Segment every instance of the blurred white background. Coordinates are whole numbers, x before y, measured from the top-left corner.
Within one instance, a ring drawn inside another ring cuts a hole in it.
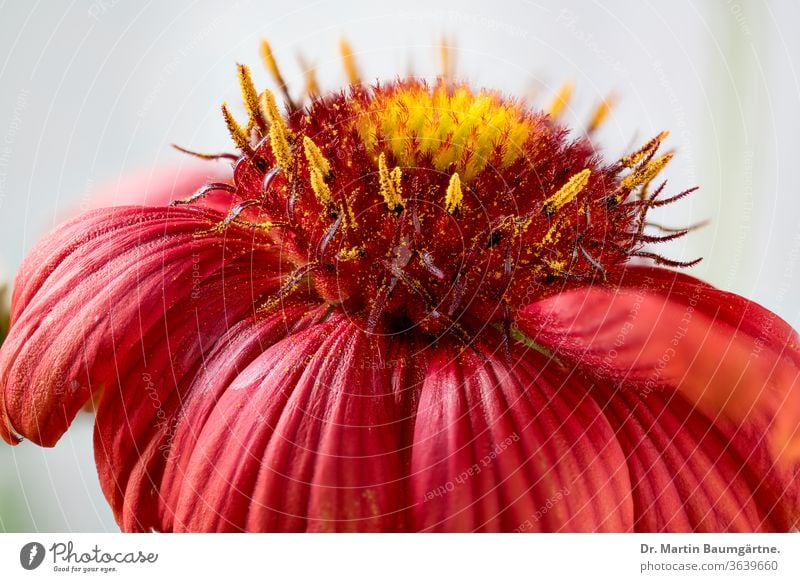
[[[660,215],[661,222],[679,226],[710,219],[711,225],[660,251],[676,259],[706,258],[692,273],[718,286],[753,298],[800,328],[800,192],[798,172],[800,157],[800,34],[800,4],[796,0],[556,1],[342,1],[141,2],[130,0],[74,0],[70,2],[0,2],[0,274],[8,280],[34,241],[66,215],[88,204],[89,193],[99,185],[155,164],[184,162],[168,145],[173,142],[203,151],[231,150],[218,109],[221,102],[239,103],[234,63],[253,64],[258,86],[268,86],[268,75],[259,68],[258,39],[268,37],[290,84],[299,90],[303,84],[298,51],[316,65],[324,89],[335,89],[344,82],[337,50],[340,35],[349,37],[366,80],[390,78],[408,72],[433,76],[437,73],[436,48],[443,35],[455,41],[459,76],[515,95],[538,93],[538,104],[546,103],[563,81],[573,80],[577,89],[567,119],[579,132],[596,101],[612,92],[620,97],[619,106],[597,136],[611,157],[667,128],[673,130],[667,144],[679,154],[667,170],[673,192],[698,184],[701,191]],[[13,449],[0,443],[0,531],[105,531],[117,528],[98,486],[91,449],[92,418],[84,414],[53,451],[24,444]]]

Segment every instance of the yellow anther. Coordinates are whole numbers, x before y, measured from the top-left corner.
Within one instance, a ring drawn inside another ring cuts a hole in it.
[[[552,118],[558,118],[563,113],[571,98],[574,87],[570,81],[562,85],[554,97],[548,109],[548,112]]]
[[[632,173],[623,179],[620,183],[620,188],[624,190],[630,190],[638,186],[649,183],[669,162],[673,158],[674,153],[668,153],[660,157],[652,160],[644,166],[637,169]]]
[[[440,46],[440,55],[442,75],[443,78],[448,81],[452,80],[455,68],[452,47],[447,38],[442,38]]]
[[[445,207],[448,213],[453,214],[460,209],[463,198],[463,193],[460,178],[458,173],[454,173],[451,177],[446,191],[445,202]]]
[[[570,202],[584,189],[588,182],[591,172],[588,168],[574,175],[554,194],[546,200],[543,207],[547,213],[551,214],[557,211]]]
[[[246,131],[237,123],[224,102],[221,107],[222,114],[229,132],[233,140],[236,147],[241,150],[249,149],[249,142]]]
[[[403,205],[401,183],[402,172],[398,166],[390,172],[387,165],[385,154],[381,153],[378,160],[379,166],[379,170],[380,192],[390,211],[394,211],[398,207]]]
[[[249,117],[249,121],[245,133],[249,134],[251,129],[256,125],[263,130],[267,128],[260,110],[257,92],[254,85],[249,67],[245,65],[238,64],[238,77],[242,95]]]
[[[330,171],[330,164],[319,148],[308,136],[304,136],[303,141],[305,155],[311,170],[320,173],[323,178],[327,177]]]
[[[282,75],[275,59],[270,45],[265,38],[261,43],[261,54],[263,62],[266,68],[279,88],[286,101],[292,109],[296,108],[289,93],[288,87]]]
[[[308,96],[315,96],[320,94],[320,89],[316,74],[316,69],[310,68],[305,71],[305,91]]]
[[[399,196],[402,192],[402,172],[399,167],[395,167],[390,173],[390,177],[394,185],[396,191],[398,195],[399,202],[402,203],[402,199],[399,198]]]
[[[354,54],[349,43],[346,39],[342,38],[339,46],[345,72],[347,79],[350,84],[358,84],[360,81],[360,76],[357,65],[355,61]]]
[[[312,168],[310,170],[310,184],[317,198],[322,205],[327,206],[331,205],[333,202],[333,198],[330,189],[321,173]]]
[[[643,159],[651,155],[656,150],[669,134],[669,131],[663,131],[648,142],[638,150],[620,159],[620,162],[624,167],[631,168],[637,164]]]
[[[316,145],[308,136],[304,136],[303,142],[305,155],[309,165],[310,182],[318,200],[324,205],[329,205],[333,203],[331,191],[325,180],[330,172],[330,164]]]
[[[270,143],[272,150],[278,164],[283,170],[286,175],[290,177],[291,167],[292,155],[288,137],[289,130],[285,120],[278,111],[274,95],[269,90],[265,90],[262,96],[262,107],[267,118],[270,123],[269,131]]]
[[[320,89],[316,73],[316,68],[310,64],[302,54],[298,54],[298,60],[304,75],[305,81],[305,92],[306,96],[311,97],[320,94]]]
[[[342,203],[339,208],[339,214],[343,213],[347,215],[343,217],[343,225],[345,229],[356,229],[358,226],[355,213],[352,206],[352,196],[347,196],[346,194],[342,196]]]
[[[269,42],[264,38],[261,42],[261,57],[266,68],[278,86],[283,90],[284,92],[287,86],[275,59]]]
[[[466,85],[451,86],[441,79],[432,91],[422,87],[412,86],[387,94],[376,94],[375,99],[355,116],[352,123],[368,152],[376,156],[380,153],[376,147],[379,142],[385,143],[389,153],[402,167],[415,166],[428,157],[434,168],[450,175],[458,171],[461,182],[467,185],[491,163],[504,168],[517,161],[522,154],[524,145],[534,130],[532,122],[518,103],[506,103],[495,94],[483,91],[474,94]]]
[[[612,95],[601,101],[596,107],[590,119],[587,129],[587,133],[592,133],[598,129],[599,127],[606,119],[616,103],[616,98]]]

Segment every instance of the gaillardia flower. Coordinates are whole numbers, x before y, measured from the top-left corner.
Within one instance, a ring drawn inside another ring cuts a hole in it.
[[[668,268],[688,265],[662,258],[649,246],[687,233],[658,231],[647,212],[689,194],[666,196],[657,176],[672,154],[659,154],[664,132],[620,160],[605,161],[587,137],[572,138],[557,118],[569,91],[560,92],[549,112],[538,112],[513,99],[442,77],[430,84],[410,77],[376,85],[362,84],[346,48],[349,89],[322,97],[315,90],[305,107],[294,104],[265,43],[264,58],[287,99],[283,109],[270,91],[257,92],[248,69],[240,65],[239,76],[249,121],[241,126],[225,105],[222,113],[240,154],[221,154],[235,163],[231,181],[208,184],[179,204],[95,210],[70,221],[44,238],[23,263],[14,288],[10,332],[0,352],[3,439],[53,446],[88,399],[96,401],[95,453],[102,486],[122,529],[185,531],[788,531],[798,524],[798,377],[800,357],[797,334],[777,316],[748,301]],[[595,126],[608,110],[603,104],[590,123]]]

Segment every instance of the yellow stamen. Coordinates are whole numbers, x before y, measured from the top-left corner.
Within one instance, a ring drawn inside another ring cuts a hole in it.
[[[445,80],[449,81],[452,80],[454,71],[454,61],[452,47],[447,39],[448,38],[442,38],[440,46],[440,53],[442,76]]]
[[[238,124],[229,111],[225,103],[223,103],[221,107],[223,117],[225,121],[228,130],[232,138],[237,149],[244,150],[249,149],[249,142],[246,131]]]
[[[311,97],[320,94],[320,89],[316,74],[316,68],[310,64],[302,54],[298,54],[298,60],[304,75],[305,81],[305,92],[306,96]]]
[[[251,128],[257,125],[263,130],[267,128],[260,110],[257,92],[254,85],[249,67],[245,65],[238,64],[238,77],[243,99],[249,116],[249,121],[246,130],[246,134],[250,133]]]
[[[283,170],[286,175],[290,177],[291,162],[293,158],[288,138],[289,130],[285,120],[278,111],[274,95],[269,90],[265,90],[262,96],[262,107],[266,116],[270,123],[269,134],[271,148],[278,164]]]
[[[649,183],[669,162],[673,158],[674,153],[668,153],[660,157],[652,160],[644,166],[639,168],[623,179],[620,183],[620,188],[626,190],[630,190],[640,185]]]
[[[311,169],[312,170],[320,173],[323,178],[327,177],[330,171],[330,164],[319,148],[308,136],[304,136],[303,141],[305,155]]]
[[[544,204],[544,208],[547,213],[551,214],[559,210],[565,205],[572,201],[584,188],[587,185],[591,172],[588,168],[574,175],[554,194],[547,199]]]
[[[616,97],[612,95],[601,101],[596,107],[591,117],[587,128],[587,132],[592,133],[598,129],[599,127],[606,119],[616,103]]]
[[[261,43],[261,54],[263,62],[275,82],[279,87],[280,90],[290,107],[294,108],[293,102],[289,93],[287,84],[281,74],[270,45],[266,39],[263,39]]]
[[[310,169],[310,184],[319,202],[325,206],[329,206],[333,203],[333,199],[330,188],[326,183],[322,174],[314,169]]]
[[[333,201],[331,191],[325,180],[330,171],[330,164],[318,147],[308,136],[304,136],[303,142],[305,155],[309,165],[310,182],[318,200],[324,205],[330,205]]]
[[[571,98],[574,87],[571,82],[564,83],[554,97],[549,107],[548,112],[552,118],[558,118],[563,113]]]
[[[346,39],[342,38],[339,46],[345,72],[347,79],[350,84],[358,84],[360,81],[360,76],[351,46]]]
[[[403,200],[401,196],[402,192],[400,181],[402,176],[402,173],[399,167],[394,168],[390,174],[386,161],[385,153],[381,153],[378,160],[379,166],[380,193],[385,201],[390,211],[394,211],[397,207],[402,206]]]
[[[458,173],[454,173],[451,177],[446,193],[445,200],[445,207],[448,213],[453,214],[460,209],[463,199],[463,195],[460,178]]]
[[[358,225],[355,214],[352,207],[352,200],[346,194],[343,198],[343,208],[347,215],[346,220],[344,220],[344,224],[345,228],[350,228],[354,229],[358,227]]]
[[[372,102],[353,117],[352,124],[369,153],[378,156],[377,144],[383,141],[396,162],[403,167],[419,165],[424,158],[429,158],[435,169],[448,173],[458,172],[461,181],[467,185],[491,163],[502,168],[508,167],[522,155],[524,145],[535,128],[530,118],[519,104],[505,102],[495,94],[484,91],[475,94],[465,85],[450,86],[441,79],[431,91],[415,85],[386,95],[377,94]]]
[[[305,78],[306,84],[305,88],[308,96],[314,96],[320,94],[320,89],[318,81],[316,75],[316,69],[310,68],[305,71]]]
[[[286,88],[286,83],[280,71],[269,43],[265,38],[261,42],[261,54],[264,65],[271,75],[278,86],[283,90]]]
[[[399,197],[402,191],[402,182],[401,184],[402,176],[402,172],[399,167],[395,167],[390,173],[390,177],[393,183],[398,196],[399,203],[402,203],[402,199]]]
[[[648,142],[638,150],[620,159],[620,162],[624,167],[631,168],[654,152],[666,138],[669,134],[669,131],[663,131]]]

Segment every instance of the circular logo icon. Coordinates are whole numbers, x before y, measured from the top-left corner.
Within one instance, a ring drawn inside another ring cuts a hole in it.
[[[34,570],[42,564],[46,554],[44,546],[37,542],[30,542],[23,546],[20,552],[20,562],[23,568],[27,570]]]

